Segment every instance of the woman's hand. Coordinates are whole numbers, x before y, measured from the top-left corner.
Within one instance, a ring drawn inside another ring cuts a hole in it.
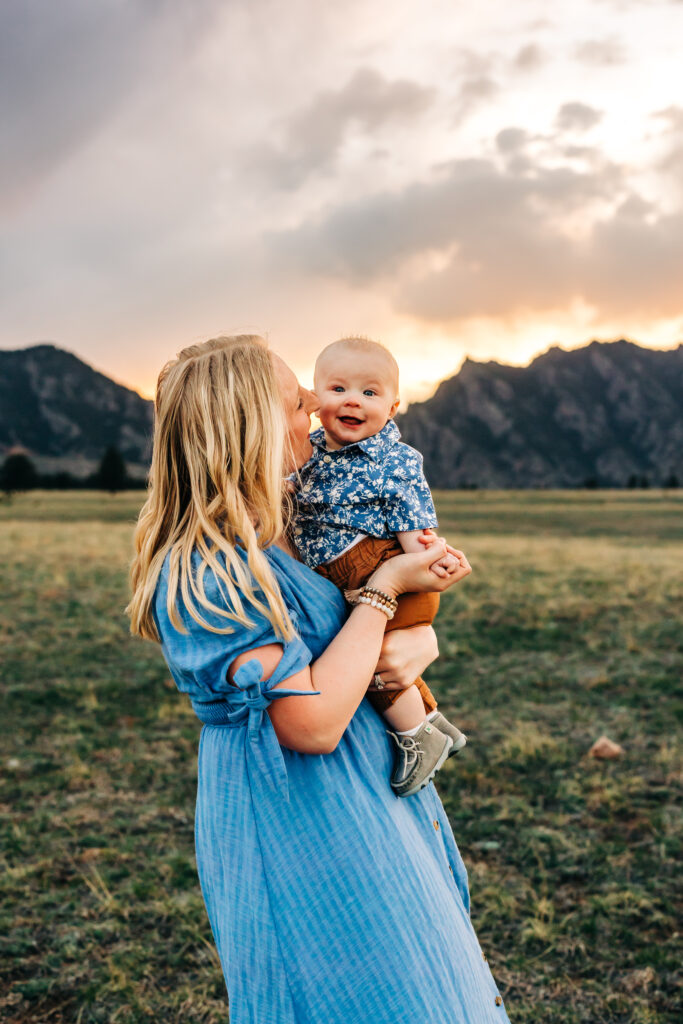
[[[436,635],[433,628],[427,624],[414,627],[394,630],[385,635],[379,661],[374,672],[381,674],[384,690],[397,690],[409,687],[438,656],[438,647]],[[368,688],[378,690],[374,683]]]
[[[472,569],[464,553],[449,546],[442,537],[430,538],[423,552],[398,555],[387,560],[374,572],[368,581],[368,585],[395,596],[405,593],[424,592],[442,592],[471,573]],[[443,575],[437,575],[432,568],[437,562],[444,562]]]

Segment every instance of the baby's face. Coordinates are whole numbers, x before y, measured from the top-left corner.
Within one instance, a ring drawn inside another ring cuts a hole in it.
[[[315,388],[320,404],[318,415],[325,429],[329,447],[336,448],[365,439],[381,431],[398,407],[397,380],[391,366],[381,354],[341,348],[323,355],[316,366]]]

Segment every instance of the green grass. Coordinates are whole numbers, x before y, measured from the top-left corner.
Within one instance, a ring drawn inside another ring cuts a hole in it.
[[[682,764],[676,741],[677,691],[683,672],[680,614],[683,524],[678,493],[652,492],[460,492],[437,495],[441,520],[452,541],[466,550],[476,571],[444,599],[437,623],[442,657],[426,674],[444,709],[469,733],[470,745],[440,775],[439,788],[470,874],[474,923],[515,1024],[568,1024],[612,1022],[651,1024],[682,1019],[676,978],[681,960],[677,856],[682,832],[676,804]],[[4,568],[0,612],[2,768],[0,814],[3,848],[0,866],[0,1021],[10,1023],[228,1024],[224,987],[195,875],[192,831],[198,725],[170,680],[157,648],[129,638],[124,613],[131,529],[142,495],[30,494],[0,505],[0,558]],[[602,764],[587,756],[591,744],[602,732],[624,746],[624,758]]]

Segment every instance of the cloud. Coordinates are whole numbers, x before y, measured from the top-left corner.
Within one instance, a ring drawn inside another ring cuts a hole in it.
[[[602,119],[603,113],[581,102],[567,102],[561,106],[556,116],[555,122],[558,128],[563,131],[588,131]]]
[[[652,315],[680,314],[679,268],[683,260],[683,211],[664,215],[632,190],[621,167],[595,156],[583,169],[557,165],[557,155],[554,163],[538,161],[532,169],[511,163],[502,168],[493,159],[455,160],[428,182],[413,185],[398,193],[383,193],[335,208],[318,221],[272,238],[275,252],[308,272],[348,282],[360,288],[390,287],[396,311],[447,326],[477,315],[505,317],[526,311],[564,308],[581,299],[602,314],[620,316],[636,311]],[[526,140],[512,128],[502,134],[503,150],[523,146]],[[578,219],[584,226],[578,237],[574,228]]]
[[[617,65],[625,63],[627,59],[625,47],[621,41],[613,37],[600,40],[587,40],[578,44],[574,51],[576,59],[582,64],[592,67],[600,67]]]
[[[524,129],[517,127],[508,127],[498,132],[495,139],[496,145],[499,151],[503,153],[516,153],[520,150],[525,148],[530,139],[529,133]]]
[[[537,70],[546,63],[546,56],[540,47],[534,43],[530,43],[525,45],[518,50],[512,62],[514,69],[525,72]]]
[[[666,129],[673,132],[683,132],[683,108],[675,105],[672,105],[664,109],[655,112],[652,116],[657,119],[664,122]],[[683,0],[679,0],[682,4]]]
[[[460,46],[455,53],[455,76],[458,81],[458,85],[453,108],[453,119],[456,126],[460,126],[474,113],[500,92],[500,85],[495,76],[497,68],[500,64],[500,55]]]
[[[431,182],[414,184],[400,192],[375,194],[350,204],[338,206],[319,221],[275,236],[276,242],[309,271],[320,269],[358,283],[392,273],[414,255],[455,245],[470,251],[479,260],[489,234],[491,247],[504,249],[506,242],[519,240],[527,228],[534,230],[544,220],[537,207],[574,211],[594,199],[608,199],[619,184],[619,170],[610,165],[595,173],[583,173],[567,168],[540,168],[532,180],[515,170],[501,169],[490,159],[457,159],[445,167]]]
[[[683,107],[672,105],[654,113],[653,118],[664,125],[664,130],[662,134],[665,144],[665,149],[663,154],[656,164],[657,169],[674,182],[680,191],[683,180]]]
[[[334,166],[344,142],[353,131],[373,136],[387,124],[411,123],[431,105],[436,91],[406,79],[388,80],[373,68],[360,68],[343,87],[338,90],[328,89],[319,92],[309,105],[289,119],[284,126],[282,143],[276,146],[264,145],[253,148],[249,155],[249,164],[279,187],[291,189],[302,185],[310,175],[330,170]]]
[[[492,77],[484,74],[466,78],[461,84],[455,105],[454,118],[456,124],[460,125],[473,113],[499,92],[500,86]]]

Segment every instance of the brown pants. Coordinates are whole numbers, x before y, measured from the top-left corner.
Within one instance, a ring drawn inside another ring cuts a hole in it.
[[[356,589],[363,586],[377,567],[390,558],[403,553],[398,541],[394,538],[385,540],[368,536],[331,562],[318,566],[316,572],[332,581],[339,589]],[[386,631],[433,623],[439,606],[439,595],[435,593],[411,593],[401,595],[398,599],[398,608],[393,618],[387,621]],[[385,692],[371,690],[367,695],[374,708],[381,713],[394,703],[405,691],[399,690]],[[422,679],[418,678],[415,683],[421,694],[426,712],[430,712],[438,706],[431,692]]]

